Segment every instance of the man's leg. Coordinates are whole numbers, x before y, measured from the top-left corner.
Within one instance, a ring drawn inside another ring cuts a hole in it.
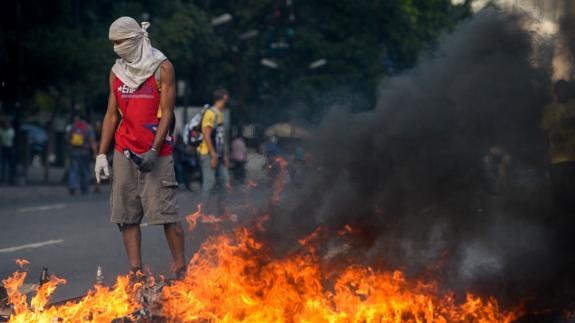
[[[246,172],[246,162],[244,161],[240,162],[238,162],[238,178],[239,184],[245,184]]]
[[[211,168],[211,156],[201,156],[200,163],[201,161],[202,177],[202,192],[201,201],[204,212],[208,211],[210,199],[213,188],[215,184],[215,170]]]
[[[91,155],[87,155],[82,157],[82,161],[80,166],[81,178],[81,183],[80,181],[82,195],[83,194],[85,194],[89,193],[89,190],[91,182],[92,177],[91,176]]]
[[[6,179],[10,185],[14,183],[16,169],[15,168],[15,148],[13,147],[9,147],[6,155],[7,159],[7,169],[8,173]]]
[[[185,249],[184,234],[183,229],[180,222],[176,222],[172,223],[168,223],[164,224],[164,231],[170,250],[175,265],[176,275],[180,271],[186,266],[185,259]]]
[[[5,148],[0,147],[0,182],[3,182],[5,179],[5,165],[6,153],[4,149]]]
[[[129,265],[131,270],[134,271],[141,270],[142,266],[141,249],[141,230],[139,224],[121,224],[119,226],[122,234],[124,245],[128,258]]]
[[[219,186],[217,194],[217,215],[220,216],[224,215],[225,211],[225,202],[227,195],[228,191],[231,187],[229,172],[228,168],[224,164],[222,160],[218,165],[218,174]]]
[[[139,196],[138,187],[138,171],[135,165],[120,152],[114,150],[112,170],[110,199],[111,213],[111,222],[117,224],[122,234],[124,245],[128,258],[129,265],[133,272],[142,268],[141,249],[141,233],[139,224],[143,216],[143,210],[142,201]]]
[[[175,176],[173,157],[170,155],[168,156],[159,157],[156,165],[150,172],[141,174],[140,178],[141,194],[144,212],[144,216],[149,224],[154,225],[159,224],[163,225],[166,238],[174,262],[177,278],[181,278],[185,271],[184,234],[178,213],[179,208],[176,195],[178,186]]]
[[[187,162],[182,165],[183,169],[183,176],[185,188],[188,190],[192,190],[191,189],[190,183],[191,184],[193,170],[189,162]]]
[[[0,161],[0,182],[4,181],[8,182],[8,177],[9,175],[7,169],[8,171],[8,159],[7,152],[6,148],[2,148],[0,151],[1,156]]]
[[[8,152],[6,153],[8,166],[8,174],[7,179],[8,177],[8,182],[10,185],[14,184],[14,178],[16,178],[16,151],[14,147],[10,147],[9,149],[8,147]]]
[[[68,186],[70,193],[70,194],[74,194],[79,185],[79,162],[77,157],[75,156],[70,156],[69,161],[70,162],[68,174]]]
[[[183,168],[182,164],[178,162],[174,162],[174,166],[176,178],[178,184],[184,184],[185,180],[184,179]]]

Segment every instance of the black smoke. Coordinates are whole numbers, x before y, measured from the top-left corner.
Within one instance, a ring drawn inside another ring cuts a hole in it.
[[[375,265],[403,269],[409,274],[417,274],[445,260],[441,279],[448,287],[459,291],[473,289],[513,302],[519,299],[545,298],[547,307],[574,298],[575,284],[569,277],[574,271],[573,250],[575,235],[573,216],[560,211],[554,203],[546,174],[545,157],[546,144],[540,125],[543,107],[551,101],[552,59],[554,41],[531,31],[533,20],[526,14],[504,12],[489,8],[479,13],[442,38],[434,51],[424,56],[416,67],[396,77],[383,80],[379,89],[377,106],[371,111],[357,114],[341,107],[332,110],[317,129],[307,148],[313,156],[314,164],[304,186],[287,194],[280,207],[274,210],[270,234],[280,242],[301,237],[320,225],[336,229],[348,223],[355,229],[352,254]],[[493,191],[485,172],[485,157],[494,146],[503,151],[510,165],[503,188]]]

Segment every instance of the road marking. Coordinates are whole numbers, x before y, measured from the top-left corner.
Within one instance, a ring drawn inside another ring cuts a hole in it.
[[[50,240],[42,242],[26,244],[24,245],[0,249],[0,254],[3,253],[10,253],[21,250],[26,249],[43,247],[44,246],[62,243],[64,240],[59,239],[57,240]]]
[[[25,212],[44,211],[58,209],[64,208],[66,206],[63,204],[54,204],[52,205],[45,205],[41,206],[33,207],[22,208],[18,209],[18,212]]]

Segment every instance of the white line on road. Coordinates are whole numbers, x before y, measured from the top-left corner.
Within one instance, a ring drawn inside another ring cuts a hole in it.
[[[45,205],[41,206],[33,207],[22,208],[18,209],[18,212],[25,212],[44,211],[58,209],[64,208],[66,206],[63,204],[54,204],[52,205]]]
[[[24,245],[0,249],[0,254],[3,253],[10,253],[21,250],[26,249],[43,247],[44,246],[62,243],[64,240],[59,239],[57,240],[50,240],[42,242],[26,244]]]

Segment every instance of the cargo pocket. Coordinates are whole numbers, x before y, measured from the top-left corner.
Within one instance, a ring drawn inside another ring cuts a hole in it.
[[[162,180],[161,185],[162,183],[160,198],[161,196],[160,206],[161,204],[160,211],[163,214],[177,214],[178,206],[176,198],[176,190],[178,187],[177,181],[171,180]]]

